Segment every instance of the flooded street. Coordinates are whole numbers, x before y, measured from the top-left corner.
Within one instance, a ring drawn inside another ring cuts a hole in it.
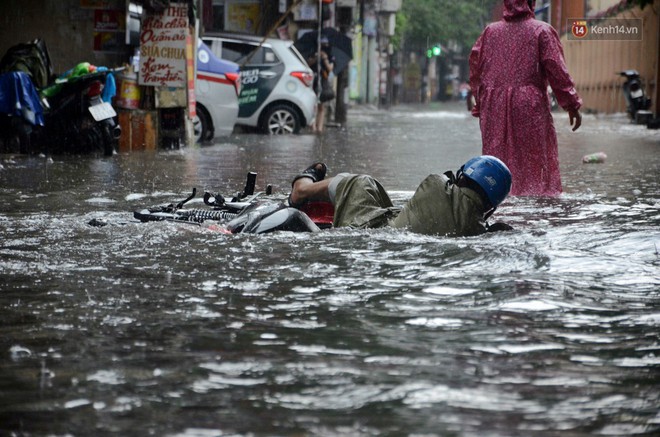
[[[334,172],[371,173],[389,190],[395,203],[403,203],[427,174],[454,170],[481,150],[478,123],[458,104],[424,108],[400,107],[387,112],[358,107],[350,111],[346,130],[330,129],[325,136],[268,137],[242,134],[206,146],[154,153],[121,154],[110,158],[0,156],[0,435],[271,436],[454,436],[458,437],[563,436],[652,436],[660,431],[660,132],[629,124],[624,117],[586,115],[578,133],[570,133],[566,113],[556,113],[564,194],[557,198],[509,198],[490,220],[510,223],[515,230],[467,238],[430,237],[389,229],[367,230],[334,229],[314,234],[227,235],[202,226],[168,223],[139,223],[132,218],[136,209],[185,199],[194,187],[231,196],[243,188],[247,171],[258,172],[257,191],[272,183],[274,192],[286,198],[293,175],[320,159]],[[581,164],[582,155],[603,151],[609,156],[604,164]],[[87,225],[94,218],[108,220],[105,228]]]

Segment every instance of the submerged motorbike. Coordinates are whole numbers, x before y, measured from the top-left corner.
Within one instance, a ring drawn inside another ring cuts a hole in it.
[[[627,106],[627,112],[631,120],[639,124],[643,124],[649,121],[652,114],[648,109],[651,107],[651,99],[646,95],[640,79],[640,74],[635,70],[626,70],[619,73],[619,75],[626,78],[626,80],[623,85],[623,91]]]
[[[300,209],[291,208],[285,203],[268,197],[273,189],[269,185],[265,192],[254,193],[256,173],[250,172],[247,177],[245,189],[234,196],[228,202],[222,195],[204,192],[204,204],[211,208],[186,208],[185,204],[196,197],[196,191],[194,187],[191,196],[179,202],[141,209],[134,212],[133,216],[141,222],[166,221],[199,225],[211,221],[216,227],[215,229],[227,233],[235,234],[239,233],[262,234],[278,231],[305,232],[315,232],[332,227],[334,208],[329,202],[310,202]],[[102,226],[106,224],[98,219],[88,223],[93,226]]]
[[[28,43],[19,44],[9,49],[0,61],[0,74],[21,73],[6,77],[4,81],[13,81],[16,86],[20,85],[27,89],[26,76],[38,93],[39,105],[33,105],[32,111],[43,116],[43,121],[26,123],[19,120],[18,114],[5,114],[0,122],[6,124],[6,136],[10,142],[18,140],[20,144],[18,148],[21,153],[48,153],[59,154],[101,152],[105,155],[112,155],[116,148],[121,132],[119,125],[115,122],[116,113],[110,102],[116,91],[114,73],[124,68],[114,70],[82,63],[56,78],[44,40],[37,39]],[[10,93],[2,93],[0,97],[0,107],[11,107],[17,99]],[[11,90],[13,85],[9,84],[5,89]],[[21,99],[22,104],[28,99]]]

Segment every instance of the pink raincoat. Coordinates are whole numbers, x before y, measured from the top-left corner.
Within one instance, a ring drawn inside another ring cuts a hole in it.
[[[559,168],[557,139],[547,92],[548,83],[552,88],[559,104],[565,110],[577,110],[582,104],[565,64],[561,44],[556,31],[549,24],[534,19],[534,13],[529,7],[527,0],[504,0],[503,20],[487,26],[473,47],[470,57],[470,85],[477,102],[471,113],[480,119],[484,154],[496,156],[506,163],[513,175],[511,195],[559,195],[562,190]]]

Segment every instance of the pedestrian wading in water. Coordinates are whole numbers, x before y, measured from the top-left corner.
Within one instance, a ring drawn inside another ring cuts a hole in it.
[[[320,133],[324,131],[326,113],[325,112],[326,103],[334,99],[334,93],[330,79],[330,74],[333,72],[335,60],[327,37],[323,36],[321,39],[321,51],[307,59],[308,65],[315,71],[315,75],[313,85],[315,91],[320,92],[318,96],[317,112],[314,124],[311,126],[313,132]],[[320,59],[320,65],[318,64]]]
[[[455,177],[451,171],[441,175],[435,174],[428,175],[421,183],[410,200],[401,208],[396,208],[382,185],[372,176],[344,173],[326,179],[327,166],[322,163],[315,163],[294,178],[288,204],[298,209],[310,201],[329,201],[334,205],[333,227],[375,228],[387,226],[405,229],[422,234],[448,236],[469,236],[481,234],[489,230],[506,230],[511,228],[501,222],[488,227],[486,221],[508,194],[511,188],[511,173],[503,161],[491,156],[479,156],[469,160],[460,168]]]
[[[547,23],[534,19],[535,0],[503,0],[504,6],[503,20],[487,26],[472,48],[469,60],[470,70],[470,86],[477,104],[471,109],[474,116],[479,117],[484,154],[497,156],[510,168],[513,178],[512,195],[559,195],[562,189],[559,167],[557,139],[547,89],[549,84],[554,92],[558,103],[569,115],[569,121],[575,132],[581,125],[580,107],[582,103],[564,61],[563,51],[557,32]]]

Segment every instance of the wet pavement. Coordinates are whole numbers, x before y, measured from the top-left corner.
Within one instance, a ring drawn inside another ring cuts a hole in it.
[[[372,173],[391,192],[395,203],[404,202],[427,173],[454,169],[480,151],[478,124],[459,104],[396,108],[390,111],[353,108],[346,129],[331,129],[323,136],[270,137],[242,134],[202,147],[152,153],[121,154],[110,158],[0,156],[0,435],[308,436],[648,436],[660,433],[660,291],[660,132],[629,124],[623,116],[585,116],[581,130],[571,134],[566,114],[556,114],[564,194],[556,198],[510,198],[493,217],[513,225],[514,231],[467,238],[428,237],[389,229],[363,231],[336,229],[315,234],[225,235],[208,227],[169,223],[136,223],[133,210],[186,198],[192,187],[232,194],[243,188],[247,171],[258,172],[257,190],[268,184],[284,199],[294,174],[316,160],[326,161],[332,173],[342,171]],[[609,156],[603,164],[582,164],[583,155],[603,151]],[[86,224],[95,217],[110,224],[100,228]]]

